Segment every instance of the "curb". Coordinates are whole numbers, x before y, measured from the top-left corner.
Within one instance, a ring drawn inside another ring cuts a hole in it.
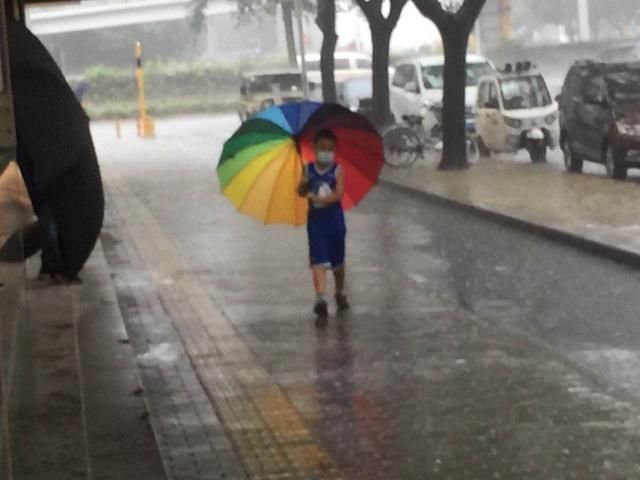
[[[416,197],[426,198],[435,203],[461,211],[474,213],[507,226],[550,240],[567,245],[591,254],[602,257],[631,268],[640,270],[640,254],[604,243],[583,237],[551,227],[538,224],[508,215],[477,206],[465,203],[422,190],[381,177],[379,183],[391,188]]]

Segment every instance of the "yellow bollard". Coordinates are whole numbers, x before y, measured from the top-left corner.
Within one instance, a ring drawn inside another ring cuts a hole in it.
[[[138,88],[138,101],[139,115],[137,125],[138,136],[145,138],[155,138],[155,124],[153,120],[146,112],[146,107],[144,83],[144,72],[142,64],[142,46],[140,42],[136,42],[135,46],[136,64],[136,76]]]
[[[500,24],[500,28],[502,35],[503,40],[510,41],[513,36],[513,28],[511,14],[511,4],[510,0],[500,0],[499,6]]]
[[[119,140],[121,137],[121,125],[119,120],[116,120],[115,125],[116,132],[116,136]]]

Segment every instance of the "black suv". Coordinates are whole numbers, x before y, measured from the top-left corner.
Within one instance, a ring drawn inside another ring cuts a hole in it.
[[[626,178],[628,168],[640,168],[640,63],[621,63],[577,62],[569,71],[558,99],[560,111],[561,145],[564,153],[565,165],[569,172],[581,172],[584,160],[605,164],[609,178],[622,179]]]

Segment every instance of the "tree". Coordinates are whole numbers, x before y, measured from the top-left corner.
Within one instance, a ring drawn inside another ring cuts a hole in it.
[[[389,74],[390,48],[391,36],[399,20],[402,11],[408,0],[386,0],[390,10],[386,16],[383,11],[385,0],[354,0],[365,16],[370,27],[373,50],[372,66],[373,84],[373,114],[375,123],[381,126],[389,123],[391,119],[390,105]]]
[[[465,100],[466,80],[466,58],[469,36],[473,29],[475,23],[487,0],[440,1],[436,0],[413,0],[418,10],[435,24],[441,35],[445,58],[442,114],[443,124],[443,149],[440,169],[445,170],[462,169],[468,166],[466,154]]]
[[[336,0],[317,0],[317,12],[316,23],[323,34],[323,38],[321,50],[321,69],[323,98],[325,102],[337,102],[337,95],[335,77],[335,65],[334,56],[338,38],[336,31]]]
[[[295,8],[295,0],[236,0],[239,14],[242,17],[257,15],[261,13],[265,13],[274,17],[279,6],[281,7],[282,19],[284,24],[289,63],[291,67],[295,68],[298,66],[294,28],[293,16]],[[201,31],[204,24],[205,17],[204,12],[210,0],[191,0],[188,7],[190,12],[190,21],[192,29],[197,32]],[[301,0],[304,11],[311,11],[315,6],[312,0]]]
[[[284,24],[289,65],[294,68],[298,67],[298,63],[296,54],[295,39],[293,23],[293,16],[294,6],[293,1],[285,1],[280,2],[281,7],[282,19]],[[266,2],[265,7],[275,9],[278,2],[274,1]],[[251,0],[242,0],[249,5],[254,2]],[[256,8],[254,7],[246,7],[249,8]]]

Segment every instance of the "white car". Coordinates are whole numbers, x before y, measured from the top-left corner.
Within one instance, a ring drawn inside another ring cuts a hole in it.
[[[428,56],[396,64],[390,91],[391,109],[395,122],[401,122],[404,116],[411,115],[421,115],[424,119],[424,126],[429,132],[438,121],[429,108],[442,102],[443,90],[444,56]],[[480,78],[495,72],[494,66],[486,58],[476,55],[467,55],[466,103],[468,120],[473,118],[472,108],[475,103],[477,95],[477,83]]]
[[[372,65],[371,57],[365,54],[357,52],[336,52],[334,56],[335,68],[335,75],[336,81],[344,80],[355,77],[360,77],[364,74],[370,74]],[[320,53],[311,53],[304,56],[309,80],[317,83],[321,83],[320,57]]]
[[[560,132],[559,125],[558,104],[552,99],[545,81],[540,73],[528,71],[501,73],[481,78],[475,110],[476,128],[481,148],[485,153],[494,152],[503,152],[514,153],[521,149],[528,151],[533,162],[541,162],[546,160],[547,149],[558,147]]]
[[[355,76],[353,78],[337,81],[336,84],[338,103],[348,108],[352,111],[357,112],[363,99],[369,99],[373,97],[372,86],[372,79],[370,74],[367,75]]]

